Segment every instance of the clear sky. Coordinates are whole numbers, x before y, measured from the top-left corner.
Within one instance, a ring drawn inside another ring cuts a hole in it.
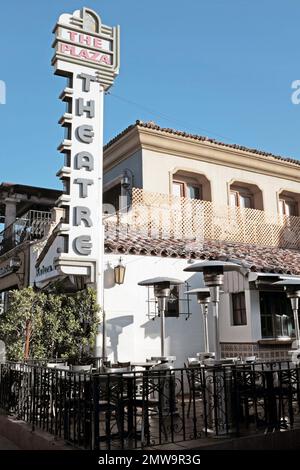
[[[50,63],[52,55],[52,29],[59,15],[85,6],[95,9],[100,15],[104,24],[121,26],[121,67],[120,74],[105,101],[105,142],[138,119],[155,121],[160,125],[209,136],[216,139],[261,149],[278,154],[300,158],[300,105],[293,105],[291,99],[291,83],[300,78],[300,58],[299,37],[300,1],[296,0],[92,0],[85,2],[74,0],[1,0],[0,11],[1,24],[0,35],[0,80],[6,81],[7,101],[5,105],[0,104],[0,181],[5,181],[59,188],[61,184],[54,174],[62,165],[62,158],[55,149],[62,139],[63,132],[57,122],[64,109],[57,96],[65,84],[63,79],[54,76]]]

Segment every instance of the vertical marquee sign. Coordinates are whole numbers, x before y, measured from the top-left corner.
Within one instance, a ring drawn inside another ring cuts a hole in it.
[[[84,8],[71,14],[62,14],[54,28],[55,38],[53,45],[55,52],[52,62],[56,74],[69,78],[67,86],[60,95],[61,100],[66,102],[66,111],[58,122],[65,128],[65,137],[58,149],[66,156],[64,165],[57,174],[64,184],[64,191],[58,202],[59,207],[65,208],[65,219],[57,228],[57,235],[64,238],[64,247],[55,261],[55,268],[63,274],[88,276],[88,282],[97,284],[102,268],[102,254],[103,238],[101,217],[102,216],[103,126],[103,94],[112,84],[119,70],[119,28],[104,26],[99,16],[92,10]]]

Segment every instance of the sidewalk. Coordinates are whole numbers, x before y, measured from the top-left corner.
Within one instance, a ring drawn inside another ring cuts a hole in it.
[[[17,446],[6,438],[0,435],[0,451],[3,450],[20,450]]]

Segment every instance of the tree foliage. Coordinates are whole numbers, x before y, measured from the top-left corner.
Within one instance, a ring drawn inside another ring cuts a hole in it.
[[[7,359],[17,361],[24,360],[26,349],[30,358],[39,359],[61,357],[77,363],[85,362],[94,345],[99,322],[99,308],[96,303],[96,292],[91,288],[72,294],[51,293],[37,292],[30,287],[25,289],[11,291],[9,306],[5,313],[0,316],[0,338],[6,343]]]

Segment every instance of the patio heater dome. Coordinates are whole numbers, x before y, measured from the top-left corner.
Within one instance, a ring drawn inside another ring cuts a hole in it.
[[[235,271],[241,272],[241,266],[237,264],[232,262],[214,261],[205,261],[198,263],[194,264],[185,268],[184,271],[191,272],[202,272],[204,276],[205,285],[209,287],[211,286],[222,285],[223,283],[223,276],[224,272]]]
[[[138,285],[143,286],[153,286],[154,288],[154,292],[155,296],[159,299],[168,298],[170,295],[170,286],[173,285],[179,285],[183,283],[184,282],[180,280],[175,278],[161,277],[157,277],[149,279],[139,282]]]
[[[196,295],[197,297],[197,302],[200,304],[206,304],[210,303],[211,299],[210,298],[210,292],[209,288],[204,288],[197,288],[186,291],[183,293],[190,295]]]

